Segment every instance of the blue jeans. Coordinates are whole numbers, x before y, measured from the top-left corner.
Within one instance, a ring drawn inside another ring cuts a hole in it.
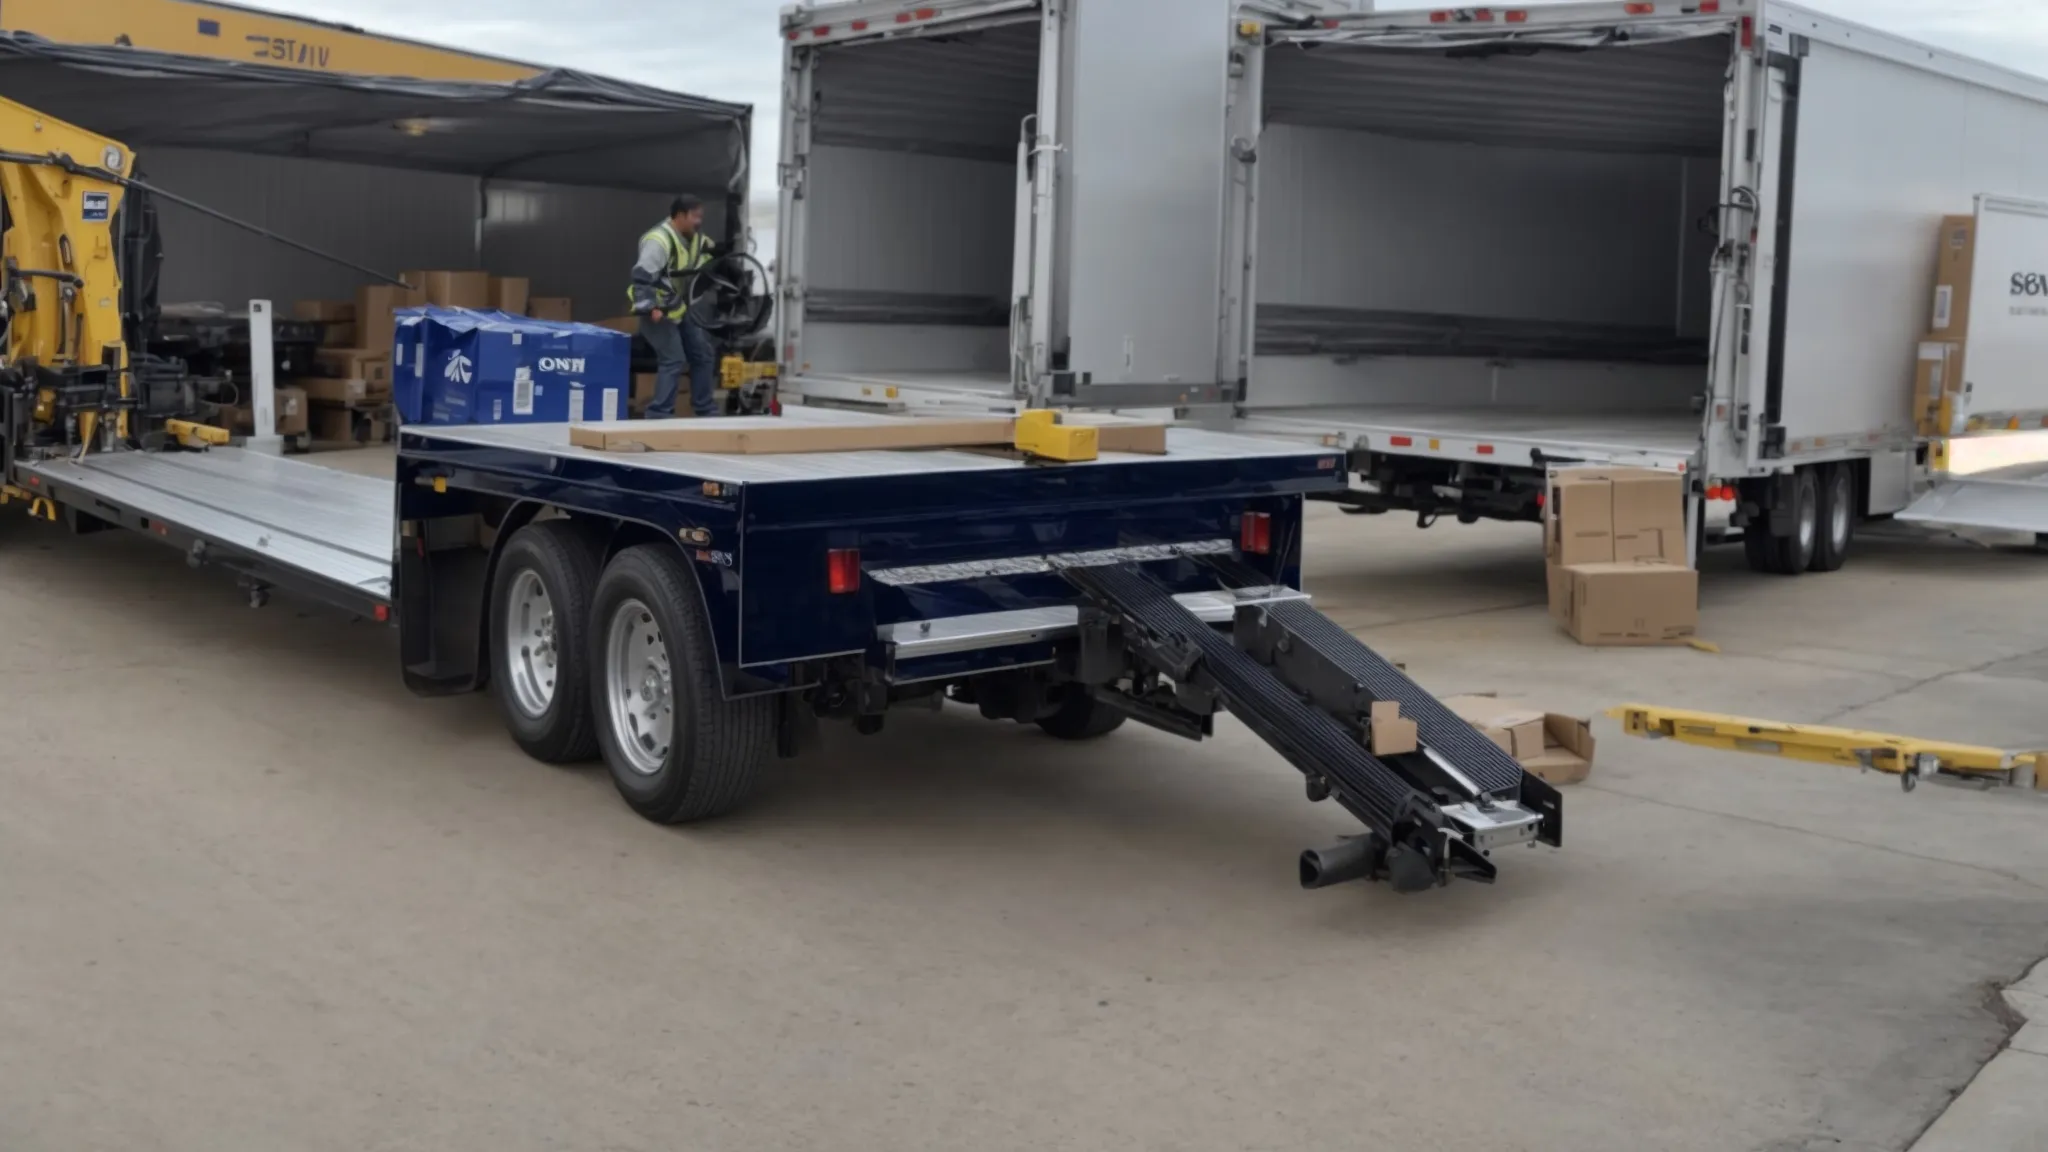
[[[640,319],[640,332],[657,356],[657,379],[655,391],[646,413],[648,419],[661,419],[674,417],[681,378],[686,368],[689,374],[691,407],[695,416],[704,417],[716,415],[717,360],[716,349],[708,333],[699,326],[669,318],[658,322],[643,314]]]

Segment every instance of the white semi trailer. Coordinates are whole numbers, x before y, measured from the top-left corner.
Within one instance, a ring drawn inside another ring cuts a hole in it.
[[[2004,283],[2042,217],[2020,198],[2048,195],[2048,83],[1770,0],[1601,3],[1369,13],[1348,4],[1166,0],[959,0],[812,5],[787,10],[782,317],[784,393],[807,403],[1013,407],[1030,403],[1155,408],[1348,450],[1355,483],[1343,500],[1358,511],[1534,520],[1548,470],[1575,463],[1647,464],[1692,475],[1692,522],[1733,521],[1756,568],[1788,574],[1841,566],[1859,519],[1907,512],[1932,480],[1912,398],[1916,346],[1930,325],[1937,221],[1980,204],[1986,219],[1981,277]],[[2016,336],[2039,356],[1970,358],[1977,426],[2039,426],[2048,408],[2047,319]],[[1977,293],[1978,308],[2009,311],[2002,286]]]

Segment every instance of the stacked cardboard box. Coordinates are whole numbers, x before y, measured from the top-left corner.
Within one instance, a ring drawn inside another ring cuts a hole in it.
[[[286,437],[294,437],[307,433],[309,425],[309,401],[304,391],[294,386],[279,386],[274,391],[275,423],[274,434]],[[253,410],[248,406],[223,405],[217,418],[221,427],[241,434],[254,434]]]
[[[1594,740],[1588,720],[1547,712],[1518,703],[1487,696],[1459,696],[1443,700],[1445,705],[1523,765],[1528,772],[1553,785],[1577,784],[1589,776],[1594,756]]]
[[[1696,633],[1698,620],[1698,575],[1688,566],[1683,477],[1657,470],[1617,468],[1564,469],[1554,474],[1546,506],[1546,547],[1550,613],[1578,642],[1591,646],[1637,646],[1684,642]]]
[[[530,301],[530,280],[523,277],[494,277],[489,277],[489,292],[490,308],[514,315],[527,315]]]
[[[1929,331],[1919,347],[1914,400],[1917,428],[1923,435],[1942,436],[1958,434],[1967,418],[1967,389],[1964,360],[1971,315],[1977,243],[1977,224],[1974,216],[1947,216],[1941,222],[1938,240],[1936,285]]]
[[[572,299],[565,297],[529,297],[527,313],[532,318],[565,323],[574,321]]]
[[[357,339],[356,304],[352,301],[298,301],[294,308],[294,318],[321,324],[321,345],[328,347],[354,347]]]

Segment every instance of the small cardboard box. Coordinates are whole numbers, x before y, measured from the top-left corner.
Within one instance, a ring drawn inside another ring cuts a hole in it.
[[[527,315],[530,299],[530,279],[522,277],[489,277],[489,303],[492,308],[515,315]]]
[[[356,347],[358,340],[358,326],[352,322],[326,322],[322,324],[321,345],[325,347],[348,348]]]
[[[355,311],[356,334],[361,347],[389,350],[395,344],[395,312],[401,309],[420,307],[427,303],[420,289],[393,285],[371,285],[358,290]]]
[[[1657,559],[1685,563],[1685,482],[1678,474],[1649,469],[1611,469],[1614,561]]]
[[[274,404],[276,412],[277,435],[294,436],[307,432],[310,406],[304,390],[294,386],[281,386],[274,389]]]
[[[1554,785],[1577,784],[1589,776],[1594,754],[1594,741],[1589,720],[1545,712],[1522,703],[1486,696],[1461,696],[1444,699],[1443,703],[1521,763],[1525,770]],[[1503,729],[1490,723],[1505,719],[1515,721],[1514,729]]]
[[[1443,700],[1446,707],[1472,725],[1510,755],[1520,760],[1540,755],[1544,748],[1546,714],[1541,710],[1491,697],[1465,696]]]
[[[388,350],[322,348],[315,353],[313,369],[316,375],[333,379],[360,380],[373,388],[380,387],[388,391],[390,380],[390,358]]]
[[[1951,391],[1960,393],[1963,379],[1962,365],[1964,345],[1950,341],[1925,341],[1919,345],[1916,377],[1914,408],[1918,429],[1922,434],[1936,436],[1949,435],[1959,430],[1943,428],[1940,423],[1945,399]]]
[[[1398,701],[1375,701],[1370,706],[1369,750],[1374,757],[1381,757],[1410,754],[1417,752],[1419,735],[1415,722],[1401,716]]]
[[[1698,574],[1688,567],[1660,562],[1613,563],[1571,566],[1568,570],[1573,585],[1568,632],[1586,646],[1646,646],[1682,643],[1696,635],[1698,623]]]
[[[1941,340],[1962,341],[1967,335],[1972,303],[1972,290],[1977,243],[1977,221],[1973,215],[1957,215],[1942,218],[1938,245],[1936,285],[1929,331]]]
[[[304,300],[294,303],[293,317],[299,320],[326,323],[352,323],[357,319],[356,303],[352,301],[333,301]]]
[[[1553,475],[1546,507],[1546,554],[1552,562],[1564,566],[1612,561],[1614,557],[1613,532],[1613,489],[1609,472],[1604,469],[1564,469]]]
[[[483,310],[492,307],[491,277],[484,271],[441,271],[404,272],[403,279],[423,292],[426,304],[439,307]]]
[[[1589,776],[1594,759],[1595,743],[1588,720],[1547,713],[1545,717],[1543,752],[1521,761],[1525,771],[1554,786],[1566,786],[1582,782]]]
[[[389,400],[389,382],[375,383],[358,378],[302,377],[293,381],[315,405],[343,407],[360,406],[368,403]]]
[[[533,318],[564,323],[573,321],[573,304],[571,298],[563,297],[530,297],[527,303],[527,314]]]

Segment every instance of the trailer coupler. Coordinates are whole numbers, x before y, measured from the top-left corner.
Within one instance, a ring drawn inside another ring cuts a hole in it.
[[[1301,856],[1300,879],[1307,889],[1358,879],[1384,879],[1398,892],[1416,892],[1461,878],[1491,883],[1497,875],[1493,852],[1518,845],[1562,844],[1562,797],[1389,663],[1302,600],[1240,606],[1229,632],[1210,626],[1178,603],[1168,589],[1136,566],[1066,569],[1065,576],[1087,595],[1134,666],[1130,711],[1138,720],[1166,701],[1177,711],[1228,710],[1305,775],[1310,799],[1333,799],[1365,824],[1368,834]],[[1415,753],[1380,758],[1369,753],[1371,705],[1393,701],[1418,730]],[[1097,689],[1104,699],[1120,704],[1107,689]],[[1161,677],[1173,686],[1145,686]]]

